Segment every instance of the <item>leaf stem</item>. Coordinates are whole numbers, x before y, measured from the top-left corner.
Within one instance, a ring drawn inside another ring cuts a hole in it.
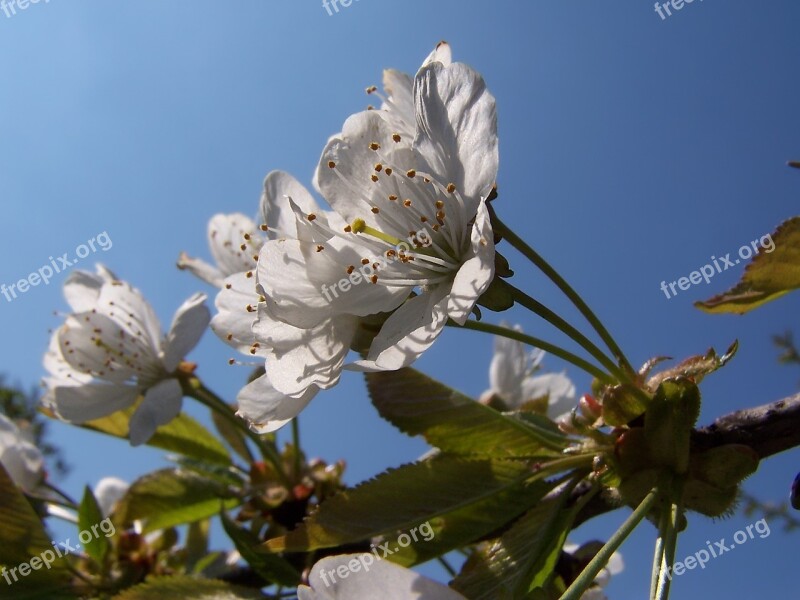
[[[560,598],[560,600],[578,600],[581,596],[592,584],[596,577],[608,562],[612,555],[649,512],[658,499],[658,488],[653,488],[633,512],[600,550],[581,573]]]
[[[616,382],[611,377],[596,366],[582,358],[553,344],[532,336],[504,327],[477,321],[468,320],[464,325],[459,325],[452,321],[447,322],[448,326],[456,327],[489,333],[515,340],[539,348],[576,366],[603,382],[612,385]]]
[[[595,330],[623,368],[630,373],[634,373],[633,368],[619,346],[599,319],[582,298],[548,262],[498,218],[496,213],[492,210],[492,222],[495,229],[516,249],[527,258],[549,278],[570,300]]]
[[[673,497],[677,499],[671,502],[669,511],[665,511],[667,515],[667,528],[664,545],[664,559],[661,565],[659,576],[659,583],[656,593],[655,600],[667,600],[669,596],[671,581],[671,577],[667,575],[674,563],[677,544],[678,530],[683,511],[683,483],[682,481],[677,484],[677,491],[673,493]]]

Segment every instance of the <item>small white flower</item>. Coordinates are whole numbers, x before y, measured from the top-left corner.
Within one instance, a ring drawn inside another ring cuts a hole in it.
[[[181,253],[177,264],[180,269],[185,269],[204,281],[218,288],[222,287],[225,278],[236,273],[253,270],[256,265],[258,253],[264,241],[264,237],[254,222],[246,216],[240,213],[214,215],[208,225],[209,246],[216,265],[212,265],[201,259],[189,257],[186,253]]]
[[[374,600],[379,597],[383,600],[466,600],[463,596],[450,588],[425,577],[411,570],[387,561],[378,560],[371,554],[330,556],[319,561],[313,567],[309,576],[310,587],[303,585],[299,586],[297,591],[299,600]]]
[[[123,498],[130,486],[128,482],[115,477],[107,477],[100,480],[95,487],[93,491],[96,500],[103,516],[107,517],[111,515],[117,503]]]
[[[0,462],[16,485],[31,493],[44,479],[43,457],[39,449],[30,441],[26,437],[16,424],[4,415],[0,414]]]
[[[43,401],[63,420],[81,424],[132,406],[141,396],[145,397],[130,419],[130,440],[133,445],[139,445],[150,439],[157,428],[175,418],[181,409],[183,392],[174,374],[179,364],[200,339],[210,319],[204,294],[195,294],[178,309],[168,334],[162,337],[160,324],[152,308],[137,290],[124,282],[78,271],[72,274],[65,285],[65,292],[73,312],[54,334],[43,363],[51,376],[44,380],[48,390]]]
[[[508,410],[517,410],[532,401],[547,398],[547,417],[554,421],[558,421],[567,417],[576,403],[576,389],[571,380],[562,373],[535,374],[545,354],[542,350],[536,349],[527,354],[524,346],[521,342],[496,335],[495,340],[495,351],[489,368],[490,388],[483,397],[493,396],[499,398]],[[513,330],[521,332],[521,327],[517,325]]]

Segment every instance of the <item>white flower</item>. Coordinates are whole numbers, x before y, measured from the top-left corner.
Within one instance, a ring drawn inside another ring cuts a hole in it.
[[[542,350],[534,349],[530,354],[526,354],[525,347],[521,342],[500,336],[495,336],[495,350],[489,370],[490,388],[484,395],[484,399],[493,396],[499,398],[508,410],[517,410],[529,402],[547,398],[547,417],[554,421],[558,421],[567,417],[576,403],[576,390],[574,384],[562,373],[551,373],[534,375],[545,354]],[[517,325],[513,330],[521,332],[521,327]]]
[[[297,592],[299,600],[373,600],[379,596],[382,600],[466,600],[463,596],[450,588],[427,578],[411,570],[387,561],[377,560],[371,553],[358,555],[340,555],[324,558],[315,564],[309,576],[310,587],[303,585],[299,586]]]
[[[233,274],[255,269],[258,252],[264,241],[264,237],[254,222],[246,216],[240,213],[214,215],[208,225],[209,246],[217,266],[211,265],[201,259],[189,257],[186,253],[181,253],[177,264],[179,268],[187,270],[204,281],[216,287],[222,287],[225,278]]]
[[[106,477],[99,481],[93,491],[93,492],[103,516],[107,517],[111,515],[116,505],[124,496],[129,488],[129,483],[121,479],[114,477]]]
[[[48,390],[43,403],[53,409],[60,418],[75,423],[84,423],[129,407],[142,396],[145,397],[130,419],[130,440],[134,446],[148,441],[157,428],[173,419],[181,410],[183,392],[175,374],[178,365],[199,340],[210,318],[203,294],[197,294],[188,299],[177,311],[168,334],[162,338],[160,324],[152,308],[135,288],[124,282],[78,271],[70,276],[65,285],[65,294],[74,312],[68,316],[63,326],[54,333],[44,364],[51,376],[44,379]]]
[[[250,421],[253,428],[262,433],[274,431],[296,416],[320,389],[328,388],[338,382],[344,360],[356,331],[357,318],[347,315],[326,319],[310,329],[302,329],[275,319],[257,287],[257,279],[251,270],[227,278],[215,301],[218,312],[211,324],[212,330],[224,340],[245,354],[264,358],[267,373],[247,385],[238,395],[239,414]],[[308,214],[318,214],[321,221],[329,217],[335,222],[338,216],[324,213],[308,191],[293,177],[286,172],[275,171],[266,176],[261,203],[262,218],[267,226],[269,238],[296,239],[309,233],[307,229],[298,230],[297,222],[289,200]]]
[[[33,491],[44,479],[43,457],[39,449],[29,441],[15,423],[0,413],[0,462],[14,483],[26,491]]]
[[[356,362],[353,368],[364,370],[393,370],[409,365],[432,344],[449,318],[463,324],[494,276],[494,243],[485,201],[494,183],[498,165],[495,104],[479,74],[463,64],[434,62],[423,67],[414,79],[416,133],[413,142],[394,130],[378,110],[354,115],[346,121],[341,137],[331,140],[323,153],[317,178],[320,191],[345,224],[342,228],[314,212],[306,213],[297,206],[298,231],[308,231],[297,239],[281,239],[265,243],[259,258],[259,278],[272,316],[299,329],[313,329],[325,321],[343,315],[360,317],[394,310],[373,341],[366,360]],[[358,286],[341,285],[356,269],[367,268]]]

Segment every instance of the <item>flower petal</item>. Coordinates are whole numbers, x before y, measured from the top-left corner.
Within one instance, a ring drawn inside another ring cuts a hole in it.
[[[318,392],[318,388],[311,386],[300,398],[291,398],[277,391],[272,385],[265,374],[245,386],[237,395],[238,409],[237,414],[250,422],[251,428],[261,434],[275,431],[298,415]]]
[[[481,295],[485,292],[494,277],[495,251],[493,235],[487,207],[484,202],[480,202],[476,215],[475,222],[471,232],[471,249],[469,257],[462,265],[457,273],[451,289],[447,312],[449,317],[461,325],[465,323]]]
[[[165,341],[162,361],[167,372],[171,373],[176,369],[180,361],[196,346],[209,323],[211,318],[209,310],[205,303],[207,296],[202,293],[197,293],[185,301],[177,310]]]
[[[415,95],[417,122],[417,131],[414,146],[424,157],[428,165],[427,170],[441,181],[454,184],[467,202],[467,215],[475,210],[480,199],[485,199],[495,182],[499,163],[495,99],[488,91],[482,77],[467,65],[456,63],[446,66],[439,62],[433,62],[420,70],[415,79]]]
[[[73,423],[80,424],[103,417],[124,409],[132,405],[140,394],[140,390],[132,386],[101,383],[96,383],[77,386],[67,386],[54,388],[52,396],[54,409],[59,417],[64,420]]]
[[[225,279],[224,285],[215,298],[215,304],[217,311],[210,324],[212,331],[224,341],[243,353],[247,353],[255,341],[252,329],[257,314],[255,308],[260,300],[260,296],[256,290],[255,277],[248,278],[245,273],[238,273]]]
[[[195,276],[209,284],[215,287],[221,287],[225,276],[219,269],[201,259],[191,257],[183,251],[178,258],[177,267],[182,270],[187,270]]]
[[[376,590],[380,590],[379,597],[383,600],[466,600],[463,596],[450,588],[423,576],[411,570],[384,560],[376,560],[372,554],[337,555],[324,558],[315,564],[309,576],[310,588],[302,585],[298,589],[298,600],[375,600]],[[345,577],[340,576],[342,572],[346,573]]]
[[[576,389],[571,380],[562,373],[548,373],[527,378],[522,385],[523,401],[531,400],[548,396],[547,416],[553,420],[558,420],[571,411],[576,401]]]
[[[517,405],[521,400],[522,383],[527,374],[527,358],[524,346],[521,342],[500,336],[496,336],[494,343],[494,353],[489,370],[489,375],[491,390],[507,403],[511,405]],[[517,325],[513,329],[517,331],[522,331],[521,327]]]
[[[171,378],[162,381],[147,390],[144,399],[131,417],[129,425],[129,438],[132,446],[138,446],[148,441],[155,433],[157,428],[167,423],[176,417],[181,412],[183,393],[181,387],[176,379]]]
[[[307,214],[313,213],[322,216],[323,212],[309,191],[292,175],[283,171],[272,171],[265,177],[260,205],[260,211],[261,217],[270,230],[275,230],[279,235],[297,239],[298,235],[295,215],[289,204],[289,198]]]
[[[263,242],[263,238],[254,222],[244,214],[239,213],[215,214],[209,222],[208,229],[209,246],[212,254],[223,276],[254,269],[258,252]]]
[[[408,293],[407,288],[378,285],[363,282],[355,288],[351,288],[347,266],[361,266],[366,251],[359,246],[346,244],[341,238],[334,238],[319,251],[319,244],[284,239],[267,242],[262,249],[259,261],[258,282],[263,288],[273,314],[278,318],[297,327],[311,328],[338,314],[348,314],[364,316],[390,310],[397,306]]]
[[[72,271],[67,278],[63,287],[64,296],[73,312],[85,312],[95,307],[102,285],[117,278],[102,265],[98,264],[96,268],[97,274],[81,270]]]
[[[435,340],[441,332],[447,321],[447,290],[442,286],[433,290],[410,299],[397,309],[387,320],[373,341],[366,361],[356,361],[350,369],[367,371],[382,370],[396,370],[412,364]]]
[[[302,396],[311,385],[325,390],[338,382],[345,357],[348,353],[358,325],[358,319],[352,316],[344,315],[329,319],[310,329],[301,329],[275,319],[267,305],[261,304],[259,308],[259,315],[253,329],[259,342],[268,348],[266,363],[267,376],[274,387],[282,393],[293,397]]]
[[[108,517],[112,512],[116,504],[125,494],[130,487],[127,481],[114,477],[107,477],[100,480],[94,489],[94,494],[100,509],[103,516]]]

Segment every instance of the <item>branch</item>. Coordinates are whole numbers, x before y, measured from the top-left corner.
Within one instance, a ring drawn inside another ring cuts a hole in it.
[[[704,450],[726,444],[744,444],[756,451],[761,459],[765,458],[800,445],[800,394],[759,407],[741,410],[719,418],[710,425],[693,432],[693,449]]]

